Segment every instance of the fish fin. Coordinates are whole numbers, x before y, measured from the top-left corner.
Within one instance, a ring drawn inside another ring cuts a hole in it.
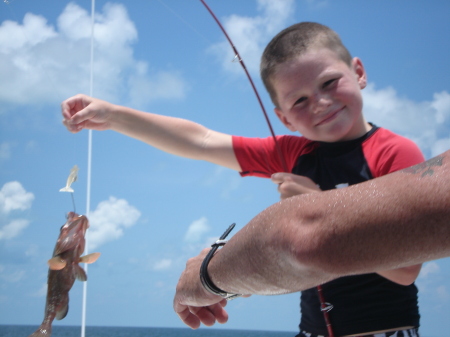
[[[80,257],[80,263],[85,263],[90,264],[96,262],[99,257],[102,254],[97,252],[95,253],[93,253]]]
[[[69,310],[68,299],[67,300],[67,301],[63,307],[59,310],[57,312],[55,317],[57,320],[61,320],[65,318]]]
[[[78,265],[76,265],[74,269],[74,275],[77,280],[81,281],[85,281],[87,280],[87,276],[83,268],[82,268]]]
[[[60,189],[59,191],[62,192],[69,192],[73,193],[75,191],[70,187],[66,186],[66,187]]]
[[[66,266],[67,262],[59,257],[60,256],[56,256],[47,261],[49,262],[48,263],[49,267],[52,270],[59,270],[63,269]]]
[[[44,325],[44,322],[34,333],[29,336],[30,337],[40,337],[51,336],[52,331],[52,327],[50,323],[50,325]]]

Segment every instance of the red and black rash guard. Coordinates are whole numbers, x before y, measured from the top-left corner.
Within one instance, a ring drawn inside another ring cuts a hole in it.
[[[413,142],[390,131],[373,125],[372,129],[365,135],[357,139],[343,142],[329,143],[311,141],[303,137],[291,136],[277,136],[277,142],[284,160],[291,173],[310,177],[323,191],[360,183],[423,162],[424,158],[420,150]],[[390,281],[375,273],[362,275],[343,277],[322,285],[325,300],[335,306],[329,313],[335,335],[340,336],[410,326],[418,327],[420,318],[417,301],[417,289],[415,285],[403,286]],[[241,175],[267,177],[276,172],[284,172],[283,165],[275,145],[273,138],[249,138],[233,136],[234,150],[242,170]],[[301,299],[301,318],[300,329],[314,334],[327,336],[327,331],[316,287],[302,292]]]

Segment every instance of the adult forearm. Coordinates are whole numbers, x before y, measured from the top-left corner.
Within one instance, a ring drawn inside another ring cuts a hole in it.
[[[379,271],[407,266],[450,255],[450,151],[421,165],[344,189],[289,198],[270,207],[256,217],[238,233],[227,244],[212,260],[209,269],[211,277],[218,287],[230,292],[261,294],[272,294],[299,291],[344,275]]]
[[[413,265],[434,259],[450,256],[450,151],[447,152],[424,163],[350,188],[346,191],[337,190],[330,202],[330,213],[322,227],[330,226],[333,230],[333,235],[328,235],[320,254],[316,254],[317,258],[316,263],[324,269],[340,274],[350,274],[385,270]]]

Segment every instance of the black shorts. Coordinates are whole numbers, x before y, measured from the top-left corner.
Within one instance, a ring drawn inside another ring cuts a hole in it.
[[[361,335],[361,337],[420,337],[418,330],[418,328],[412,328],[414,329],[403,330],[393,331],[384,333],[368,335]],[[306,332],[307,331],[302,331],[295,337],[328,337],[323,335],[318,335]]]

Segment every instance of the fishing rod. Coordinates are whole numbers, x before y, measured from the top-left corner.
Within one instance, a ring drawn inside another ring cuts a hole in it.
[[[200,0],[201,2],[211,15],[220,28],[223,33],[231,46],[235,55],[235,59],[237,59],[241,65],[244,70],[256,96],[264,115],[275,143],[278,155],[283,166],[284,172],[289,172],[286,163],[279,146],[274,132],[270,121],[259,94],[249,73],[237,49],[231,39],[222,25],[214,13],[204,0]],[[326,324],[329,337],[335,337],[332,328],[328,312],[334,307],[329,303],[325,302],[325,300],[322,287],[319,285],[317,289],[321,305],[321,310],[323,313]]]
[[[247,69],[243,60],[234,44],[226,31],[214,13],[204,0],[200,0],[201,2],[211,15],[220,28],[223,33],[231,46],[235,55],[235,59],[240,63],[249,81],[258,101],[264,115],[265,119],[275,143],[275,146],[277,150],[278,155],[283,167],[284,171],[288,173],[288,169],[277,140],[276,136],[269,118],[258,91],[254,83],[250,74]]]

